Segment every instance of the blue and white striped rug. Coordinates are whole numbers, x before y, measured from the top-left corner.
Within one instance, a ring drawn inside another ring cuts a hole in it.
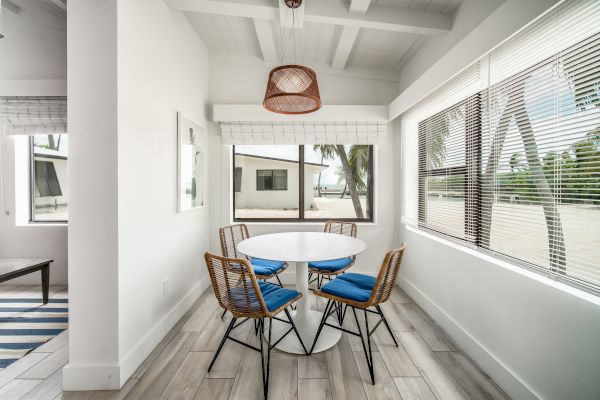
[[[50,299],[48,304],[42,305],[41,298],[0,298],[0,369],[5,368],[25,355],[54,337],[68,328],[68,298],[58,298]]]

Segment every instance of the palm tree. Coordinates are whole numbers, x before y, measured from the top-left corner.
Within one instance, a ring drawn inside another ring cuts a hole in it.
[[[519,153],[515,153],[511,155],[509,163],[511,171],[512,172],[518,171],[519,168],[521,164],[521,154]]]
[[[313,151],[321,153],[321,163],[322,165],[325,159],[329,160],[334,158],[336,153],[335,146],[331,145],[313,145]],[[318,197],[321,197],[321,177],[323,173],[319,172],[318,181]]]
[[[350,192],[350,194],[353,204],[355,210],[356,218],[363,219],[364,215],[358,194],[357,181],[362,183],[362,178],[358,172],[362,167],[358,167],[359,160],[362,160],[359,149],[355,150],[356,154],[354,156],[356,160],[357,164],[353,167],[346,152],[344,145],[314,145],[312,149],[321,153],[323,159],[332,159],[334,154],[337,154],[340,159],[342,165],[342,169],[347,187]],[[350,151],[352,154],[352,147],[360,146],[360,145],[350,147]],[[366,167],[368,169],[368,162]]]

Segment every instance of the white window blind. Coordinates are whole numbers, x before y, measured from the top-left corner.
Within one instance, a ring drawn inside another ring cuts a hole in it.
[[[14,135],[59,134],[63,134],[67,133],[67,101],[66,97],[0,97],[0,120],[5,134]]]
[[[328,144],[378,144],[383,135],[387,134],[387,123],[369,122],[357,122],[350,121],[346,122],[267,122],[263,123],[257,122],[220,122],[222,144],[247,145],[255,145]]]
[[[470,242],[482,249],[504,256],[548,274],[596,290],[600,290],[600,242],[594,234],[600,224],[600,23],[600,1],[582,0],[561,3],[403,114],[401,118],[403,149],[403,183],[406,195],[403,217],[405,222]]]

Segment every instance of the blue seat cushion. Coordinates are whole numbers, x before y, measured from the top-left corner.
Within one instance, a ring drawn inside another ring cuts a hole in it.
[[[258,284],[266,306],[269,311],[273,311],[295,298],[299,293],[297,291],[266,282],[259,281]],[[234,307],[245,310],[249,308],[256,311],[260,311],[260,304],[250,281],[246,281],[246,285],[240,284],[230,290],[231,298]],[[250,301],[250,305],[248,305],[248,298]]]
[[[268,260],[257,258],[253,258],[250,260],[255,273],[255,274],[263,276],[269,276],[278,272],[284,268],[286,262],[280,261],[276,261]]]
[[[365,302],[370,298],[375,279],[366,275],[350,273],[345,273],[322,286],[321,291],[335,296],[360,302]],[[368,278],[372,278],[372,283]],[[351,275],[350,278],[346,276]]]
[[[353,273],[346,273],[339,276],[339,278],[358,286],[364,289],[368,290],[372,290],[374,286],[376,281],[375,277],[363,274]]]
[[[345,268],[353,262],[353,258],[340,258],[342,259],[329,260],[325,261],[309,262],[308,264],[309,268],[311,268],[326,271],[337,271]]]
[[[295,298],[300,293],[297,291],[292,289],[284,288],[274,284],[266,282],[259,282],[259,286],[264,300],[268,310],[273,311]]]

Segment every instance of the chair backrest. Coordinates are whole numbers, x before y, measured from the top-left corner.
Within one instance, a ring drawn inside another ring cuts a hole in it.
[[[356,223],[345,221],[329,220],[325,222],[324,232],[329,233],[334,233],[349,236],[356,238],[358,229]]]
[[[255,275],[250,263],[247,259],[222,257],[206,252],[205,259],[215,295],[220,305],[229,311],[237,318],[244,317],[256,318],[265,316],[268,311],[266,306]]]
[[[404,252],[406,247],[406,243],[403,243],[398,249],[392,250],[387,253],[386,254],[369,300],[371,306],[384,302],[388,300],[396,284],[399,270]]]
[[[329,233],[334,233],[352,237],[356,238],[358,229],[356,223],[345,221],[329,220],[325,222],[324,232]],[[356,260],[356,255],[352,256],[352,260]]]
[[[246,258],[245,256],[237,251],[237,247],[238,243],[250,237],[248,229],[245,224],[236,224],[234,225],[226,226],[219,229],[219,233],[222,253],[222,257],[237,258]]]

